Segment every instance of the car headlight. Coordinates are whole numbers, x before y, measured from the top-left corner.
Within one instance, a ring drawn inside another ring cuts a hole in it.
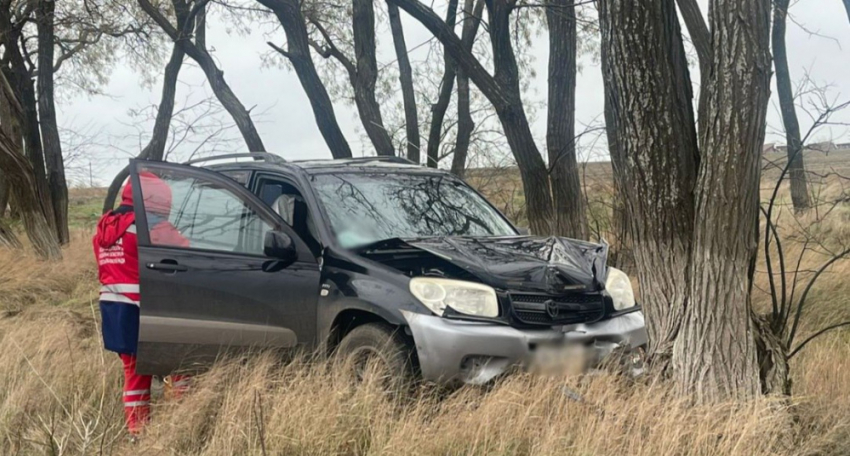
[[[426,277],[417,277],[410,280],[410,291],[416,298],[437,315],[442,316],[447,306],[456,311],[467,315],[485,317],[497,317],[500,313],[495,289],[486,285],[472,282]]]
[[[613,267],[609,267],[605,288],[613,300],[613,305],[616,310],[624,310],[635,306],[636,304],[630,278],[622,271]]]

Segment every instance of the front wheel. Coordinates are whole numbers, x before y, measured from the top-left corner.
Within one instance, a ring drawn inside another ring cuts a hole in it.
[[[398,392],[404,389],[412,383],[413,375],[413,352],[412,345],[399,329],[384,323],[369,323],[357,327],[350,331],[341,341],[336,352],[336,358],[346,370],[350,371],[355,380],[361,383],[376,382],[380,388],[390,392]]]

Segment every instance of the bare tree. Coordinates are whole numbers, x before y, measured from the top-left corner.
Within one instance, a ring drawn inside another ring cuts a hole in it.
[[[440,41],[453,60],[463,70],[495,108],[521,173],[527,203],[529,226],[534,233],[549,233],[551,229],[550,218],[552,207],[548,170],[535,143],[521,98],[518,66],[511,41],[510,16],[516,2],[507,0],[495,0],[488,2],[489,30],[493,52],[495,75],[490,75],[481,64],[463,45],[452,29],[430,9],[416,0],[389,0],[419,21]]]
[[[350,147],[342,132],[336,119],[332,103],[327,91],[316,69],[311,57],[308,33],[305,20],[301,8],[301,3],[297,0],[257,0],[264,6],[270,9],[275,14],[284,30],[287,38],[287,50],[268,42],[269,46],[288,59],[292,65],[309,100],[319,129],[334,158],[350,158],[352,155]]]
[[[165,67],[161,100],[158,108],[153,130],[149,143],[142,149],[137,158],[146,160],[163,161],[168,132],[174,109],[177,80],[185,56],[182,47],[175,43],[169,62]],[[129,167],[124,167],[113,179],[107,191],[102,211],[106,213],[114,208],[117,195],[123,183],[129,175]]]
[[[471,115],[469,79],[464,70],[460,68],[457,72],[457,100],[458,117],[457,134],[451,172],[459,177],[464,177],[465,173],[471,136],[475,128],[475,124]],[[463,16],[461,42],[465,49],[471,53],[481,20],[484,6],[484,0],[465,0],[463,8]]]
[[[760,162],[770,81],[770,1],[760,0],[742,3],[731,0],[712,0],[710,11],[710,48],[699,56],[705,72],[699,114],[701,125],[698,138],[694,131],[689,76],[673,0],[642,2],[634,0],[605,0],[600,3],[606,90],[610,136],[616,137],[615,173],[619,194],[625,198],[638,269],[654,272],[641,275],[641,290],[646,306],[652,349],[665,360],[672,342],[672,371],[679,391],[702,402],[753,397],[775,382],[765,382],[758,367],[780,348],[756,320],[751,305],[752,274],[756,256]],[[656,263],[659,257],[677,263],[675,268]],[[636,93],[653,105],[628,99]],[[635,146],[653,139],[642,144],[653,152],[642,151]],[[645,251],[650,244],[655,252]]]
[[[685,52],[673,1],[647,2],[624,0],[599,2],[602,39],[602,62],[605,85],[607,131],[617,193],[621,197],[633,250],[650,341],[649,356],[663,370],[671,357],[686,302],[693,231],[694,209],[693,188],[699,159]],[[629,108],[644,104],[644,100],[652,100],[651,113]],[[642,72],[648,76],[639,78],[633,76]]]
[[[764,337],[760,340],[751,305],[752,269],[756,258],[758,241],[758,213],[761,152],[765,134],[767,104],[770,91],[770,0],[758,0],[743,4],[730,0],[716,0],[710,9],[710,22],[712,26],[712,70],[705,109],[700,115],[711,120],[711,128],[700,135],[701,162],[695,189],[696,211],[688,303],[679,336],[674,349],[674,364],[679,387],[682,391],[693,393],[701,400],[754,397],[762,392],[757,343],[768,344]]]
[[[575,0],[546,0],[546,16],[549,28],[548,99],[547,143],[554,209],[553,230],[556,234],[581,239],[586,238],[587,230],[586,214],[579,178],[575,139],[575,100],[577,68],[576,58],[577,52],[577,33]]]
[[[450,103],[455,81],[457,69],[457,65],[455,61],[452,57],[449,50],[445,47],[444,52],[444,70],[440,86],[439,94],[437,100],[431,107],[431,121],[428,135],[427,148],[426,165],[433,168],[438,167],[440,139],[442,135],[444,117]],[[458,0],[448,0],[445,24],[448,29],[452,30],[452,35],[456,23]]]
[[[388,3],[388,13],[399,72],[399,80],[402,91],[403,107],[405,114],[406,146],[408,159],[416,163],[420,163],[420,144],[419,125],[417,112],[416,99],[413,82],[413,75],[398,7]]]
[[[395,154],[391,139],[385,126],[379,105],[376,98],[376,87],[378,75],[376,52],[374,6],[372,0],[353,0],[352,24],[354,55],[354,61],[338,48],[328,30],[322,25],[322,21],[313,13],[306,18],[319,32],[322,37],[323,43],[310,40],[310,45],[321,55],[326,58],[333,58],[341,64],[349,75],[349,80],[354,92],[354,98],[361,122],[378,155],[391,156]]]
[[[59,243],[54,228],[47,217],[37,189],[32,163],[22,152],[23,143],[20,139],[22,135],[14,119],[18,118],[23,108],[15,97],[5,75],[0,75],[0,126],[0,167],[3,171],[3,179],[7,182],[18,213],[23,221],[24,228],[37,255],[46,259],[59,259],[62,255]],[[13,245],[18,244],[16,239],[7,232],[3,238],[5,244]]]
[[[7,83],[7,100],[13,100],[20,109],[10,110],[7,114],[16,118],[8,120],[17,124],[14,134],[20,134],[23,139],[23,149],[31,164],[31,170],[37,204],[42,206],[42,211],[51,227],[56,230],[55,219],[48,184],[39,125],[35,88],[27,62],[29,55],[27,47],[18,45],[24,41],[24,29],[36,5],[34,1],[20,6],[24,8],[12,8],[10,1],[0,2],[0,34],[2,38],[3,54],[2,59],[4,63],[0,68],[4,73],[4,78]],[[13,136],[9,136],[9,140],[16,141]],[[15,199],[15,205],[19,202]]]
[[[151,4],[149,0],[138,0],[138,4],[175,43],[180,46],[182,51],[199,65],[204,72],[215,95],[231,116],[241,133],[248,149],[252,151],[265,151],[264,145],[257,131],[249,112],[234,93],[225,80],[223,71],[219,68],[207,49],[204,40],[197,39],[204,36],[203,28],[204,24],[203,20],[198,22],[198,31],[194,26],[194,19],[206,6],[209,0],[171,0],[177,21],[177,25],[173,24],[158,7]],[[195,41],[191,41],[194,31]]]
[[[804,163],[802,138],[796,112],[787,55],[785,38],[786,32],[786,21],[790,0],[774,0],[772,38],[774,68],[776,73],[776,82],[780,108],[785,129],[790,175],[790,183],[792,200],[795,210],[804,212],[810,205],[810,201]]]
[[[54,89],[54,49],[55,45],[54,22],[55,4],[54,0],[39,0],[35,13],[38,36],[38,74],[37,78],[38,94],[38,107],[42,144],[47,170],[48,188],[57,233],[60,244],[67,244],[70,240],[68,225],[68,190],[66,181],[62,150],[55,110]]]

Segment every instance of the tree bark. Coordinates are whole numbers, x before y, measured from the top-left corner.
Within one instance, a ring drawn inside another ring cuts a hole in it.
[[[674,2],[670,0],[648,2],[641,0],[601,0],[599,4],[603,76],[605,85],[606,121],[617,194],[622,198],[641,291],[641,303],[646,314],[650,359],[663,370],[669,362],[686,302],[694,215],[693,184],[696,178],[699,154],[692,107],[692,96],[686,58]]]
[[[373,0],[353,0],[353,17],[352,22],[356,65],[356,74],[352,81],[354,86],[355,100],[361,120],[370,139],[376,149],[376,153],[381,156],[394,156],[395,154],[391,139],[384,125],[379,105],[376,99],[376,88],[378,72],[376,56],[375,21]]]
[[[287,51],[272,45],[275,50],[285,56],[291,63],[310,102],[317,125],[331,153],[334,158],[350,158],[352,155],[350,147],[342,132],[336,119],[334,109],[327,91],[318,74],[311,57],[307,30],[302,12],[299,0],[257,0],[263,5],[272,10],[281,24],[287,37]]]
[[[495,75],[491,76],[471,52],[465,49],[453,30],[430,9],[417,0],[388,0],[407,12],[425,26],[442,44],[451,57],[469,77],[494,106],[519,169],[524,189],[530,230],[536,234],[546,234],[551,232],[550,216],[552,208],[552,201],[549,187],[548,170],[534,141],[521,99],[517,66],[511,43],[509,23],[512,4],[505,0],[493,0],[492,5],[488,5],[490,24],[490,33],[494,57]]]
[[[546,0],[546,15],[549,32],[548,92],[547,143],[554,209],[553,230],[557,235],[580,239],[587,238],[587,226],[584,199],[582,194],[577,162],[575,138],[576,44],[577,34],[575,16],[575,0]]]
[[[406,142],[407,158],[416,163],[420,163],[420,136],[415,93],[413,83],[413,77],[399,11],[397,6],[388,3],[388,13],[396,56],[399,68],[399,79],[403,100],[403,107],[405,114]]]
[[[701,11],[697,0],[677,0],[678,6],[697,54],[700,70],[700,88],[698,106],[698,113],[705,113],[705,107],[708,83],[712,75],[712,56],[713,52],[711,42],[711,36],[707,25]],[[699,125],[699,136],[708,128],[705,124],[707,119],[700,115],[698,119]]]
[[[265,148],[248,111],[234,93],[225,80],[223,71],[219,68],[205,47],[199,46],[190,39],[194,28],[192,27],[187,30],[181,29],[171,24],[158,8],[151,4],[149,0],[137,0],[140,6],[174,42],[178,44],[187,55],[196,62],[205,74],[215,96],[232,117],[244,140],[249,151],[254,152],[265,152]],[[188,10],[188,5],[185,0],[171,0],[175,10]]]
[[[788,168],[790,179],[790,187],[793,206],[796,212],[804,211],[810,207],[810,202],[805,171],[801,134],[795,106],[787,55],[785,38],[786,32],[786,18],[790,0],[774,0],[772,38],[774,68],[776,73],[776,83],[781,112],[786,134]]]
[[[456,76],[457,66],[449,51],[444,44],[444,71],[440,85],[440,89],[437,100],[431,107],[432,116],[428,135],[426,164],[428,167],[437,168],[439,159],[439,152],[442,135],[443,123],[446,112],[450,103]],[[448,3],[445,23],[448,29],[454,34],[454,28],[456,24],[456,20],[458,0],[449,0]]]
[[[713,68],[704,115],[711,123],[711,129],[701,134],[701,162],[695,190],[696,211],[688,304],[674,351],[673,364],[678,387],[682,393],[693,395],[699,403],[752,398],[762,392],[757,352],[756,327],[751,306],[752,266],[756,258],[758,242],[759,188],[761,154],[765,132],[767,104],[770,90],[770,0],[715,0],[710,9],[710,22],[712,26]]]
[[[56,237],[55,232],[44,212],[36,188],[35,178],[32,165],[29,161],[20,151],[20,144],[6,134],[7,128],[0,132],[0,166],[4,171],[4,175],[8,182],[26,232],[37,255],[43,259],[56,260],[61,259],[62,255],[60,246]]]
[[[37,78],[38,92],[38,109],[43,150],[47,171],[48,188],[57,235],[60,244],[67,244],[70,240],[68,224],[68,192],[61,146],[55,109],[54,90],[54,18],[55,4],[54,0],[40,0],[36,8],[36,18],[38,38],[38,74]]]
[[[460,178],[464,177],[467,163],[467,159],[471,138],[475,125],[471,115],[469,78],[462,69],[457,69],[458,121],[456,143],[451,168],[451,172]],[[463,20],[461,41],[464,49],[471,53],[480,23],[484,5],[484,0],[465,0],[463,8],[464,16]]]
[[[150,140],[137,157],[139,159],[158,161],[163,161],[170,124],[173,114],[178,77],[184,58],[184,53],[180,46],[175,44],[169,61],[165,68],[161,100],[158,108],[154,126]],[[102,210],[103,214],[114,209],[117,196],[124,182],[129,176],[129,165],[118,173],[109,186]]]

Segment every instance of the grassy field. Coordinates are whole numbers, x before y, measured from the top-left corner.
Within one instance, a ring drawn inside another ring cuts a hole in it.
[[[73,240],[60,263],[43,263],[24,252],[0,251],[0,455],[27,454],[324,455],[445,455],[464,454],[487,455],[850,455],[850,331],[836,331],[819,338],[792,360],[795,396],[790,400],[767,398],[750,403],[692,407],[671,396],[665,383],[646,379],[630,381],[608,374],[559,378],[515,374],[488,388],[464,388],[451,394],[423,386],[407,398],[388,398],[370,384],[352,386],[331,363],[299,360],[283,364],[269,354],[260,353],[243,362],[221,362],[195,380],[192,392],[178,401],[155,397],[154,418],[141,441],[131,446],[122,428],[120,363],[117,356],[101,349],[95,268],[89,242],[102,197],[101,190],[74,191],[71,204]],[[836,264],[812,291],[802,333],[809,334],[824,325],[850,318],[850,261]],[[818,224],[811,213],[798,219],[787,209],[780,215],[789,258],[801,249],[800,226],[818,235],[826,248],[850,241],[850,205],[842,203]],[[839,201],[845,190],[834,177],[821,183],[823,199]],[[601,164],[586,184],[611,188]],[[803,261],[802,269],[814,269],[826,256],[813,251]],[[504,173],[488,184],[498,188],[497,180],[515,181],[515,175]],[[762,263],[757,284],[760,289],[768,288]],[[767,306],[768,296],[757,290],[756,306]]]

